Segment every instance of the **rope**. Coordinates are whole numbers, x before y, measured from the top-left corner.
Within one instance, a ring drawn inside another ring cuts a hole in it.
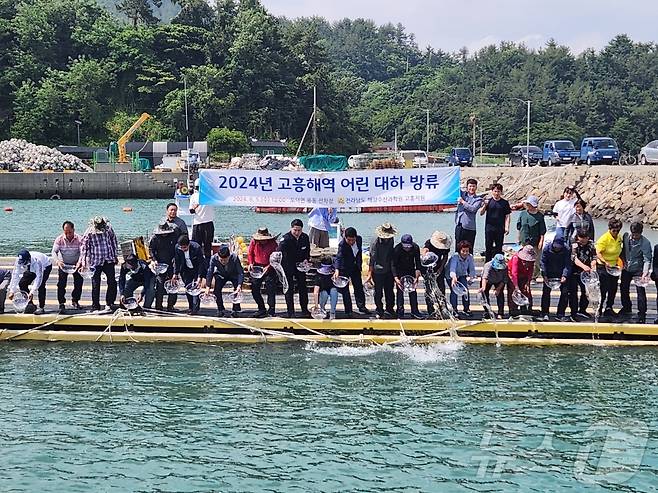
[[[17,334],[12,335],[4,338],[1,340],[12,340],[17,339],[25,335],[45,328],[55,324],[59,322],[77,316],[74,314],[69,314],[71,315],[58,316],[54,319],[50,321],[33,328],[27,329]],[[8,329],[2,329],[0,333],[1,336]]]

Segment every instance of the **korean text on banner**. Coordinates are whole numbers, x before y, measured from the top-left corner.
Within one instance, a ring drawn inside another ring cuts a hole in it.
[[[200,203],[204,205],[223,206],[325,207],[362,207],[455,204],[459,198],[460,176],[460,167],[413,169],[393,169],[362,171],[324,172],[304,172],[237,170],[201,170],[200,175]]]

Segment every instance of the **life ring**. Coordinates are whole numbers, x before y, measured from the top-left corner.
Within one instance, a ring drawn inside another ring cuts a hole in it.
[[[182,186],[180,190],[180,193],[183,195],[187,195],[189,191],[187,186]]]
[[[59,194],[52,194],[54,195],[50,196],[50,200],[60,200],[61,198]]]

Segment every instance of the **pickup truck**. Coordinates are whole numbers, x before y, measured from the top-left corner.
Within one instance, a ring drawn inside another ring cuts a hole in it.
[[[580,156],[580,152],[576,150],[573,142],[566,140],[551,140],[544,142],[543,147],[542,165],[546,165],[550,166],[559,165],[567,163],[576,163]]]
[[[585,137],[582,142],[579,159],[579,163],[585,163],[589,165],[596,164],[617,164],[620,156],[618,147],[616,143],[612,138],[606,137]]]
[[[538,147],[532,145],[528,147],[524,145],[513,146],[508,155],[508,159],[511,166],[528,166],[538,164],[542,158],[542,150]]]
[[[446,157],[446,162],[451,166],[472,166],[473,161],[473,157],[470,148],[452,148],[450,155]]]

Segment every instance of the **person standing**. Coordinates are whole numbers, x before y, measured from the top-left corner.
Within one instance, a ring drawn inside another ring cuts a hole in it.
[[[57,294],[60,314],[65,314],[66,290],[69,273],[63,270],[64,266],[73,266],[77,269],[72,273],[73,283],[73,290],[71,294],[73,308],[77,310],[82,309],[79,303],[81,297],[83,284],[83,278],[77,270],[80,266],[80,255],[82,238],[76,234],[74,224],[70,221],[65,221],[62,226],[63,233],[57,237],[54,241],[51,254],[51,260],[53,264],[58,266],[58,271]]]
[[[242,290],[242,286],[244,279],[244,270],[239,258],[236,254],[231,254],[228,245],[222,244],[219,248],[218,252],[212,256],[209,265],[206,276],[206,294],[209,294],[214,282],[214,294],[216,298],[218,313],[219,318],[226,316],[222,292],[223,287],[229,282],[233,285],[233,294],[239,294]],[[241,303],[232,303],[232,309],[231,316],[236,318],[241,310]]]
[[[257,305],[258,309],[254,316],[260,318],[267,316],[275,316],[276,300],[276,290],[278,277],[274,269],[270,265],[270,257],[272,253],[276,251],[278,246],[275,237],[271,235],[266,227],[260,227],[253,236],[248,248],[247,258],[249,271],[251,272],[253,266],[261,267],[264,271],[262,277],[251,277],[251,285],[252,295]],[[261,293],[261,287],[264,282],[266,291],[268,308],[266,311],[264,300]]]
[[[285,294],[285,298],[287,310],[287,317],[292,319],[295,315],[294,302],[295,283],[299,294],[299,300],[302,318],[310,318],[310,313],[308,310],[308,293],[306,279],[306,273],[297,269],[297,264],[304,261],[309,261],[310,257],[310,243],[309,236],[303,232],[303,222],[299,219],[294,219],[291,223],[291,228],[289,232],[284,235],[278,246],[278,251],[282,252],[282,260],[281,264],[288,282],[289,289]]]
[[[423,317],[419,311],[416,287],[421,274],[420,248],[417,244],[413,242],[413,236],[406,234],[401,237],[400,243],[394,247],[392,266],[392,272],[396,287],[397,318],[401,319],[404,318],[404,287],[401,279],[406,276],[411,276],[414,280],[413,289],[408,292],[411,314],[415,319],[422,319]]]
[[[514,302],[513,293],[517,288],[528,300],[528,304],[524,311],[531,312],[533,304],[532,294],[530,285],[537,256],[535,249],[532,245],[526,245],[512,256],[508,264],[509,277],[512,284],[508,290],[508,302],[510,309],[510,316],[519,316],[521,307]]]
[[[568,280],[570,275],[571,263],[571,251],[565,247],[564,239],[561,235],[545,245],[542,254],[540,263],[542,276],[544,280],[542,291],[541,306],[541,316],[544,321],[548,321],[551,299],[551,288],[548,284],[548,279],[559,279],[560,283],[560,295],[557,310],[557,319],[562,322],[574,322],[571,318],[566,316],[566,310],[568,303]]]
[[[591,215],[585,211],[587,204],[584,200],[580,199],[575,202],[575,212],[569,220],[569,224],[565,233],[566,238],[568,238],[567,242],[572,244],[577,241],[577,232],[582,231],[587,232],[590,239],[595,237],[594,223]]]
[[[601,301],[599,309],[599,313],[607,317],[613,317],[617,316],[613,309],[615,299],[618,287],[619,276],[611,274],[609,271],[615,272],[622,262],[620,258],[622,247],[622,238],[620,234],[622,224],[620,220],[616,219],[611,219],[608,223],[608,230],[596,241],[597,263],[597,272],[599,276],[601,293]]]
[[[186,236],[181,236],[178,240],[175,252],[174,267],[174,275],[171,279],[176,280],[180,277],[186,286],[196,282],[201,286],[201,284],[207,272],[205,258],[199,244],[191,240]],[[189,309],[187,313],[191,315],[195,315],[199,312],[200,306],[200,300],[198,295],[194,296],[187,293],[187,297]]]
[[[458,308],[458,296],[456,292],[457,284],[461,283],[464,288],[466,288],[466,293],[460,296],[462,300],[463,310],[463,314],[469,318],[473,315],[470,310],[470,298],[468,290],[469,283],[476,277],[474,258],[471,252],[472,247],[467,241],[463,240],[457,246],[457,251],[453,254],[448,263],[446,270],[446,276],[451,290],[450,297],[450,302],[456,315]]]
[[[38,252],[30,252],[26,249],[21,249],[18,253],[14,266],[14,268],[9,286],[9,293],[8,297],[11,301],[17,291],[27,292],[29,301],[24,313],[33,313],[36,315],[40,315],[44,313],[46,298],[46,284],[52,269],[52,265],[50,260],[45,254]],[[33,299],[35,294],[38,294],[38,300],[39,306],[35,307]],[[32,290],[28,289],[32,283]]]
[[[331,321],[335,319],[338,296],[338,289],[333,283],[333,276],[334,272],[333,261],[331,257],[328,256],[321,259],[321,266],[317,269],[316,282],[314,289],[314,309],[322,308],[324,310],[328,299],[330,302],[330,312],[328,317]]]
[[[12,275],[11,271],[7,269],[0,269],[0,314],[3,314],[5,310],[5,304],[8,288],[10,284]]]
[[[133,253],[126,256],[120,270],[118,285],[121,304],[125,304],[126,300],[133,297],[136,289],[142,285],[142,293],[138,300],[144,300],[144,308],[151,309],[155,295],[154,279],[154,275],[146,261],[137,258]]]
[[[151,260],[151,268],[155,271],[158,265],[167,265],[167,270],[160,274],[156,273],[155,282],[155,308],[159,311],[163,311],[163,300],[165,292],[164,284],[174,276],[174,261],[179,230],[167,221],[163,221],[157,226],[149,243],[149,253]],[[167,311],[173,311],[177,298],[177,294],[167,294]]]
[[[308,222],[310,229],[310,243],[319,248],[329,248],[329,232],[331,229],[332,225],[338,222],[337,214],[335,208],[315,207],[308,214]]]
[[[102,216],[97,216],[92,219],[89,226],[82,238],[80,252],[80,263],[83,268],[89,268],[93,270],[92,285],[92,304],[91,311],[101,311],[100,300],[101,275],[105,274],[107,285],[105,302],[108,310],[113,310],[117,295],[117,285],[115,268],[118,261],[118,242],[115,234],[108,220]]]
[[[563,238],[572,218],[576,211],[575,206],[576,202],[581,199],[578,193],[573,187],[566,187],[563,192],[563,198],[556,203],[553,208],[553,212],[556,216],[556,225],[555,238],[561,237]]]
[[[334,277],[344,276],[349,278],[352,284],[357,310],[362,314],[368,315],[372,312],[366,308],[366,300],[362,278],[362,238],[352,226],[345,229],[344,237],[339,244],[337,252],[336,265],[336,269],[334,273]],[[346,314],[352,314],[352,302],[348,286],[343,291],[343,297]]]
[[[176,203],[171,202],[167,204],[166,208],[166,212],[164,217],[161,222],[167,222],[173,227],[177,229],[176,236],[176,241],[182,236],[189,236],[188,226],[184,220],[178,216],[178,207]]]
[[[523,203],[525,208],[519,215],[517,222],[517,229],[519,233],[519,239],[518,243],[523,246],[532,245],[536,252],[541,252],[543,249],[544,237],[546,233],[546,225],[544,216],[538,209],[538,200],[536,196],[530,195]],[[539,262],[540,256],[535,254],[535,266],[533,272],[533,278],[537,277],[539,273]]]
[[[585,319],[591,319],[591,315],[587,311],[589,300],[585,286],[581,279],[581,273],[596,271],[596,250],[593,242],[590,237],[588,232],[584,230],[579,230],[576,234],[576,240],[571,246],[571,250],[572,270],[569,279],[569,302],[572,318],[579,316]],[[580,299],[578,295],[580,289]]]
[[[480,213],[482,215],[486,213],[485,222],[485,262],[489,262],[495,254],[502,254],[502,247],[504,242],[504,238],[509,232],[511,213],[511,208],[509,203],[506,199],[502,198],[503,186],[497,183],[492,186],[491,192],[492,198],[484,200]]]
[[[633,278],[640,277],[644,281],[648,281],[652,265],[652,249],[649,240],[643,236],[643,224],[639,222],[633,222],[630,226],[630,233],[624,233],[622,240],[622,249],[621,256],[623,263],[623,268],[621,273],[620,288],[622,308],[618,315],[630,316],[632,312],[632,304],[630,296],[630,285]],[[637,323],[646,323],[647,299],[645,287],[636,284],[636,288],[638,308]]]
[[[457,246],[463,241],[468,241],[471,246],[471,254],[475,245],[476,231],[476,213],[481,208],[483,201],[482,197],[477,195],[477,181],[470,177],[467,181],[467,191],[460,191],[460,196],[458,199],[458,205],[455,218],[455,241]]]
[[[206,259],[210,259],[212,252],[212,245],[214,238],[215,227],[214,226],[214,208],[211,206],[199,204],[200,197],[199,186],[200,181],[198,177],[194,183],[194,192],[190,198],[189,209],[190,213],[193,214],[192,239],[200,245]]]
[[[430,284],[434,282],[442,295],[445,297],[445,268],[450,257],[451,239],[445,232],[439,231],[434,231],[429,239],[425,243],[421,251],[421,255],[431,252],[437,255],[438,259],[434,266],[428,268],[422,267],[422,271],[425,281],[425,299],[429,317],[435,313],[433,297],[429,290]]]
[[[366,282],[372,280],[374,284],[374,298],[377,316],[381,318],[385,317],[384,312],[383,296],[385,297],[386,307],[386,312],[390,317],[395,318],[396,314],[394,310],[394,298],[392,265],[394,248],[394,237],[398,231],[389,223],[385,223],[375,229],[376,237],[370,248],[369,272]]]
[[[507,264],[503,253],[496,253],[491,261],[485,263],[482,271],[481,286],[479,291],[482,295],[488,305],[490,305],[490,291],[493,287],[496,296],[498,312],[495,316],[499,319],[504,318],[504,305],[505,307],[504,291],[505,287],[509,285],[510,281],[508,275]],[[488,313],[489,316],[493,317],[494,313]]]

